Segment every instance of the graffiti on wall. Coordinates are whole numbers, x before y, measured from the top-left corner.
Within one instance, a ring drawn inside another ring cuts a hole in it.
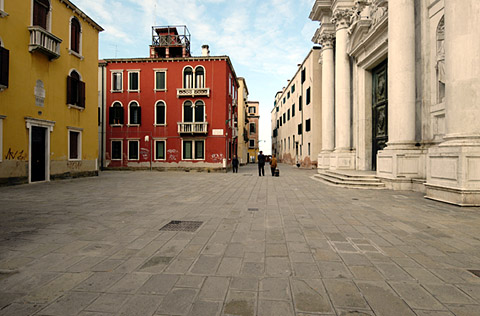
[[[177,161],[178,159],[178,150],[174,149],[169,149],[168,151],[167,149],[168,160],[173,161]]]
[[[211,156],[211,160],[213,160],[215,162],[219,162],[223,161],[224,156],[222,155],[224,154],[219,153],[221,154],[212,154]]]
[[[142,156],[143,160],[148,160],[149,158],[149,149],[145,148],[141,148],[140,151],[140,155]]]
[[[24,151],[25,150],[12,150],[12,148],[9,148],[7,154],[5,155],[5,159],[8,160],[25,160],[27,159],[26,154]]]

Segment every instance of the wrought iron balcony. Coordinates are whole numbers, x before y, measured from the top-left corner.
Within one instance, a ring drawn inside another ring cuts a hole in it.
[[[208,130],[208,122],[178,122],[178,133],[181,134],[207,134]]]
[[[209,97],[210,95],[210,88],[177,88],[177,97],[203,97],[201,96]]]
[[[49,59],[55,59],[60,57],[60,44],[62,41],[61,39],[50,33],[41,27],[37,26],[31,26],[27,28],[30,32],[30,38],[29,51],[31,52],[37,50],[43,53],[49,57]]]

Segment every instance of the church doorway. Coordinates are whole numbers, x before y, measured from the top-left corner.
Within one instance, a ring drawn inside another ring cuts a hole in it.
[[[388,140],[388,103],[387,78],[387,60],[386,60],[372,70],[372,77],[373,81],[372,86],[373,90],[372,103],[372,170],[376,170],[377,155],[378,151],[384,149]]]

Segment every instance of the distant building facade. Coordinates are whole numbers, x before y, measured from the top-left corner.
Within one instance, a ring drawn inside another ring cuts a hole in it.
[[[253,163],[257,162],[257,158],[259,151],[259,120],[260,116],[259,111],[259,101],[248,101],[246,102],[248,126],[247,130],[248,136],[248,162]]]
[[[0,184],[8,184],[38,182],[59,178],[98,175],[97,150],[97,82],[98,36],[103,29],[71,2],[67,0],[35,0],[31,1],[0,1]]]
[[[245,78],[239,77],[238,80],[239,85],[238,92],[238,123],[237,127],[238,131],[238,146],[237,153],[240,165],[248,164],[249,152],[248,154],[249,139],[249,135],[247,130],[248,126],[248,122],[247,103],[249,94],[248,89]]]
[[[229,167],[237,148],[237,99],[238,87],[237,78],[230,60],[227,56],[210,56],[207,45],[203,47],[202,56],[194,57],[190,56],[190,36],[185,26],[172,26],[168,27],[153,27],[149,58],[141,58],[107,59],[100,62],[100,76],[104,78],[103,83],[105,130],[104,137],[105,153],[103,164],[108,168],[123,168],[188,169],[219,170]]]
[[[291,164],[299,164],[304,167],[317,167],[317,157],[321,150],[322,115],[321,90],[322,85],[321,78],[321,66],[319,63],[320,51],[319,47],[313,47],[301,65],[300,63],[297,71],[286,87],[277,93],[274,102],[274,107],[271,113],[272,131],[272,154],[276,154],[281,162]]]
[[[324,117],[322,151],[319,156],[319,170],[372,170],[389,187],[395,189],[411,189],[426,192],[426,197],[460,205],[480,205],[480,106],[480,69],[479,65],[480,2],[475,0],[450,1],[438,0],[414,1],[336,1],[316,0],[309,18],[321,23],[312,41],[322,45],[323,117]]]

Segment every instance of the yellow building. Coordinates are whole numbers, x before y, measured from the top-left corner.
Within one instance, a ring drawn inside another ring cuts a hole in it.
[[[94,175],[98,173],[97,159],[98,155],[98,116],[97,112],[98,102],[97,92],[98,36],[103,29],[68,0],[0,0],[0,184],[7,184],[44,181],[59,178]]]
[[[259,111],[259,101],[248,101],[246,102],[248,126],[247,130],[248,136],[248,156],[249,154],[248,162],[252,163],[256,163],[259,152],[259,120],[260,116]]]

